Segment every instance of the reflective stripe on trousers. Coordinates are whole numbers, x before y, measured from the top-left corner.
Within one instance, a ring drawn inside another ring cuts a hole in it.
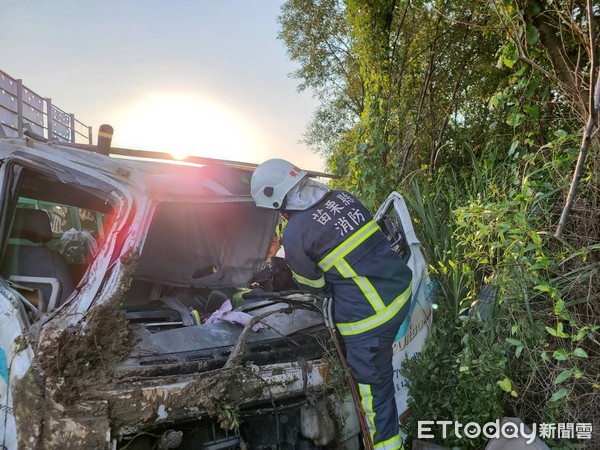
[[[400,434],[399,434],[383,442],[378,443],[374,445],[374,450],[404,450],[404,448]]]
[[[374,436],[376,431],[375,418],[376,413],[373,408],[373,397],[371,391],[371,386],[367,384],[359,384],[358,385],[361,398],[361,404],[369,425],[371,441],[374,441]],[[374,444],[374,450],[393,450],[404,449],[399,432],[398,434],[384,441]]]

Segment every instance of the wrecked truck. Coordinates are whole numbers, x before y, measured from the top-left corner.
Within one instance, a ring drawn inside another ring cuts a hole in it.
[[[359,448],[359,425],[323,322],[320,298],[303,292],[268,293],[237,303],[235,309],[251,319],[245,326],[225,321],[208,323],[204,319],[225,305],[226,299],[239,298],[240,290],[262,267],[278,221],[277,212],[256,208],[248,190],[252,168],[222,165],[195,166],[113,157],[91,151],[28,139],[0,139],[1,216],[0,311],[0,441],[3,450],[73,448],[124,449],[282,449]],[[400,330],[395,346],[394,367],[420,348],[431,323],[430,280],[403,198],[394,192],[375,216],[389,240],[414,271],[411,316]],[[397,369],[395,379],[399,412],[406,411],[406,383]]]

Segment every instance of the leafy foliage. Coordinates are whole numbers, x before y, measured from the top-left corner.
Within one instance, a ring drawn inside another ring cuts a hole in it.
[[[531,422],[597,422],[599,367],[597,340],[598,294],[588,287],[597,283],[600,275],[599,263],[589,261],[598,246],[576,250],[563,242],[557,242],[546,230],[550,225],[548,208],[568,180],[556,176],[556,167],[571,164],[575,156],[561,151],[571,143],[559,137],[554,144],[553,157],[544,162],[544,154],[525,154],[520,160],[498,165],[496,156],[490,155],[472,159],[473,168],[465,178],[444,172],[445,178],[413,184],[412,205],[431,264],[430,269],[442,286],[436,325],[422,353],[403,367],[410,382],[411,414],[406,427],[415,435],[417,420],[454,420],[484,423],[504,415],[515,415]],[[451,437],[443,442],[438,435],[437,443],[463,448],[476,447],[482,443]],[[566,272],[564,267],[576,262],[574,269]],[[439,187],[443,185],[448,188],[442,196]],[[457,389],[449,394],[446,386],[452,386]]]
[[[403,189],[440,290],[438,316],[423,352],[404,366],[410,382],[411,414],[405,426],[415,436],[417,420],[455,420],[484,423],[504,415],[515,415],[530,423],[584,422],[600,428],[600,357],[599,328],[600,226],[599,133],[594,134],[565,237],[558,239],[552,236],[579,151],[585,119],[590,116],[590,90],[599,69],[593,63],[599,31],[593,26],[600,12],[596,4],[587,16],[585,3],[559,0],[419,1],[387,0],[358,1],[288,0],[282,10],[282,34],[291,58],[300,64],[301,87],[313,89],[322,102],[307,132],[307,142],[326,155],[331,170],[342,177],[333,184],[353,191],[374,209],[392,189]],[[438,435],[437,443],[475,449],[484,443],[452,437],[443,443]],[[575,446],[573,441],[548,442],[560,448]]]

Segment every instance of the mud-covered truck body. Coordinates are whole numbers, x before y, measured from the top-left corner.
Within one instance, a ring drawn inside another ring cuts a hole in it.
[[[219,165],[204,167],[111,157],[89,151],[26,139],[0,139],[1,214],[0,219],[0,441],[3,449],[101,448],[106,449],[194,448],[213,449],[358,448],[358,424],[352,403],[347,396],[320,312],[322,299],[306,293],[269,293],[241,298],[241,290],[262,268],[278,221],[277,212],[256,208],[249,192],[250,168]],[[394,193],[376,217],[392,243],[414,269],[413,319],[405,324],[395,345],[395,364],[419,348],[431,322],[426,267],[402,197]],[[397,397],[401,411],[405,410],[406,392],[401,376],[397,373]]]

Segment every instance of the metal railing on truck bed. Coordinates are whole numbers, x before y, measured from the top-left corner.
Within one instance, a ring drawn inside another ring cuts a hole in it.
[[[28,129],[37,134],[45,137],[50,140],[56,140],[68,142],[92,143],[92,127],[85,124],[76,119],[74,113],[68,113],[54,105],[51,99],[43,97],[24,85],[21,79],[15,79],[0,69],[0,136],[5,135],[9,137],[23,137],[24,130]]]

